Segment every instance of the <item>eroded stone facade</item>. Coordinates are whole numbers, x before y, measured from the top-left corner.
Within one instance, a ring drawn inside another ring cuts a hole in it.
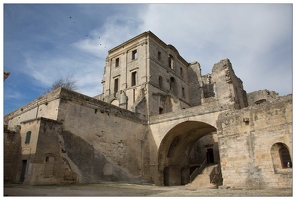
[[[195,172],[211,163],[217,165],[214,171],[220,174],[211,173],[209,182],[216,177],[223,177],[223,186],[237,188],[251,188],[290,187],[287,183],[292,180],[292,95],[281,97],[275,92],[266,90],[258,91],[247,94],[243,88],[243,83],[235,74],[229,59],[222,60],[215,64],[211,74],[202,75],[200,64],[196,62],[189,63],[183,59],[172,45],[167,45],[151,32],[145,32],[108,51],[103,79],[103,93],[93,98],[62,88],[57,89],[20,108],[4,117],[5,129],[4,133],[5,173],[5,181],[36,185],[41,184],[94,183],[112,181],[146,183],[153,183],[157,185],[184,185],[193,181]]]

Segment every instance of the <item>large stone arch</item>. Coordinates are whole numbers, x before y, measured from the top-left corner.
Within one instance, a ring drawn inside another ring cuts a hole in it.
[[[185,169],[189,169],[189,155],[191,150],[194,145],[199,139],[216,131],[215,127],[209,124],[203,122],[197,121],[186,121],[178,124],[171,128],[165,135],[161,141],[158,152],[158,159],[159,185],[179,185],[184,184],[184,179],[188,181],[188,177],[186,178],[184,174]],[[170,177],[163,177],[168,176]]]

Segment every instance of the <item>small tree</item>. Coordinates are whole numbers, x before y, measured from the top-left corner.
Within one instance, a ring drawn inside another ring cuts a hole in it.
[[[51,87],[45,90],[44,94],[48,93],[60,87],[66,88],[67,89],[72,90],[74,91],[78,89],[77,80],[72,77],[69,76],[65,78],[60,78],[55,81],[51,86]]]

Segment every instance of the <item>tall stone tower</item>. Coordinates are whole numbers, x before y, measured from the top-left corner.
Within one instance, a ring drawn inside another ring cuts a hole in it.
[[[241,96],[242,86],[242,82],[235,76],[229,59],[223,60],[213,66],[213,73],[202,76],[200,66],[198,62],[189,63],[182,57],[174,46],[165,43],[149,31],[141,34],[125,42],[110,50],[106,59],[106,64],[102,81],[103,87],[103,93],[96,98],[140,114],[147,116],[157,115],[191,107],[200,105],[206,103],[227,104],[228,106],[234,104],[241,104],[233,106],[237,108],[245,107],[240,99],[246,97],[245,93]],[[219,92],[219,97],[223,98],[223,102],[215,97]]]
[[[155,115],[173,111],[179,109],[190,107],[190,102],[188,69],[190,65],[181,57],[176,49],[171,45],[167,45],[151,32],[147,31],[137,36],[110,50],[106,59],[106,64],[102,81],[103,87],[103,94],[98,97],[99,99],[129,110],[140,113],[144,115]]]

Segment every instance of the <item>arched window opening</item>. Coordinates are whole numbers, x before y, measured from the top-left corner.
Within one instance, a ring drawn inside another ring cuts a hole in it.
[[[271,154],[273,165],[274,172],[277,174],[286,173],[289,168],[292,168],[292,162],[288,147],[286,144],[282,143],[278,142],[280,143],[275,143],[271,148]]]
[[[285,147],[281,147],[279,150],[279,155],[281,160],[282,168],[292,168],[292,163],[291,158],[289,152],[289,150]]]

